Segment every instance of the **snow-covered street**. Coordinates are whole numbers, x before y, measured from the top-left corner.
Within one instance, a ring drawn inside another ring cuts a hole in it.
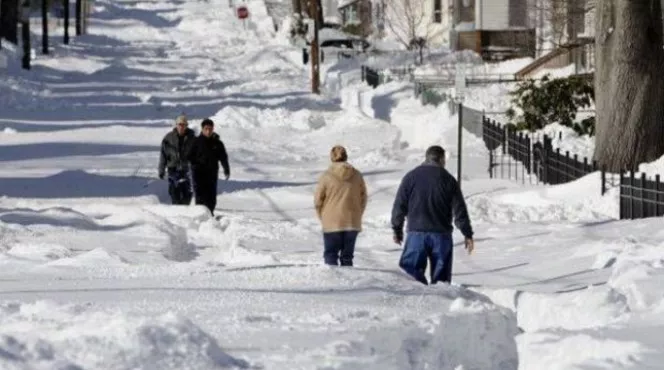
[[[421,162],[427,145],[441,144],[449,151],[449,172],[456,174],[456,119],[443,107],[421,106],[407,86],[395,82],[371,91],[352,75],[328,74],[326,95],[309,94],[309,68],[301,64],[301,50],[290,45],[282,26],[278,34],[262,0],[246,1],[252,15],[245,30],[226,0],[100,0],[94,2],[89,34],[74,38],[70,46],[62,46],[59,38],[51,56],[37,56],[31,72],[20,70],[16,51],[0,50],[10,55],[9,69],[0,71],[0,369],[193,369],[236,368],[295,369],[662,369],[664,346],[659,334],[664,328],[664,236],[660,220],[616,221],[616,191],[600,196],[598,174],[559,187],[536,187],[488,178],[484,145],[467,134],[463,186],[476,236],[476,253],[466,255],[460,234],[455,230],[454,285],[421,286],[397,267],[402,248],[393,243],[389,221],[394,196],[403,175]],[[229,153],[231,180],[220,180],[217,210],[222,220],[214,220],[203,207],[169,206],[166,182],[156,179],[160,142],[182,112],[190,118],[190,127],[200,132],[200,120],[210,116]],[[349,149],[349,162],[364,174],[370,197],[353,269],[324,266],[321,230],[313,208],[314,186],[329,162],[329,149],[337,143]]]

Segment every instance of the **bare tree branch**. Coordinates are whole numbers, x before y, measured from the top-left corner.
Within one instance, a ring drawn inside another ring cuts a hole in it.
[[[428,27],[431,23],[432,19],[425,9],[425,0],[392,0],[387,5],[385,11],[385,23],[395,36],[405,47],[410,48],[412,40],[421,37],[428,41],[430,38]]]
[[[528,6],[531,20],[539,31],[537,36],[539,45],[543,45],[549,43],[554,47],[558,47],[576,39],[578,35],[585,26],[585,15],[590,12],[595,10],[597,6],[597,0],[531,0]]]

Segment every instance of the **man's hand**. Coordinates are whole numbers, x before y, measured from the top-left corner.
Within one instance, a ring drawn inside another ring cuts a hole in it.
[[[401,245],[403,241],[403,232],[398,230],[394,230],[393,235],[393,240],[395,244]]]
[[[465,241],[465,249],[466,249],[468,254],[471,255],[474,249],[474,240],[471,238],[466,238]]]
[[[165,176],[165,173],[163,172],[159,172],[158,175],[159,179],[163,180]]]
[[[225,179],[226,180],[228,180],[230,177],[230,173],[224,173]]]

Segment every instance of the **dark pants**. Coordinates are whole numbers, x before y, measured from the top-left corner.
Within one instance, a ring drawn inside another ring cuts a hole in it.
[[[399,264],[402,269],[422,284],[429,285],[424,274],[427,266],[428,261],[431,265],[430,272],[431,284],[435,284],[439,281],[450,282],[452,273],[452,263],[453,243],[451,234],[430,232],[409,232],[407,237],[405,246]]]
[[[203,205],[207,207],[214,216],[214,211],[217,201],[217,193],[218,171],[207,171],[198,169],[193,171],[193,176],[195,199],[196,205]]]
[[[359,233],[358,231],[342,231],[338,232],[334,232],[324,233],[324,260],[327,265],[338,265],[340,261],[342,266],[352,266],[356,239]]]
[[[169,186],[168,190],[173,204],[180,205],[188,205],[191,203],[192,195],[191,183],[189,175],[189,171],[184,170],[168,169],[168,180]]]

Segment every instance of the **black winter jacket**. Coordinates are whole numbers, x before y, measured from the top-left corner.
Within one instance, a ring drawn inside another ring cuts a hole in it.
[[[225,175],[230,175],[230,168],[227,153],[224,145],[219,136],[215,132],[209,138],[201,134],[195,140],[188,157],[194,171],[211,171],[218,172],[219,168],[219,163],[221,163]]]
[[[418,232],[434,232],[449,233],[453,232],[452,217],[456,226],[466,238],[472,238],[473,232],[466,205],[461,191],[457,181],[445,168],[435,164],[426,162],[408,173],[403,179],[399,188],[394,202],[391,221],[394,232],[398,237],[403,237],[404,218],[408,219],[408,231]]]
[[[161,145],[160,158],[158,168],[160,174],[164,173],[166,168],[177,170],[189,170],[188,155],[190,150],[196,138],[193,130],[187,128],[184,135],[182,137],[178,134],[177,129],[174,129],[163,137]]]

